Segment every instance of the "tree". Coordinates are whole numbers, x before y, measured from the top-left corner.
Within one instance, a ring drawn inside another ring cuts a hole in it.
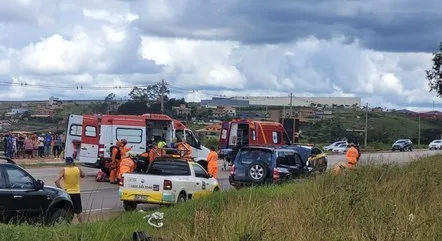
[[[436,91],[438,97],[442,97],[442,69],[441,71],[442,63],[442,41],[440,44],[439,51],[433,53],[433,60],[432,58],[433,65],[431,70],[426,70],[426,78],[429,82],[430,92],[432,91]]]
[[[110,103],[114,101],[115,101],[116,95],[114,93],[110,93],[107,97],[106,96],[104,102],[106,103]]]
[[[147,85],[146,87],[134,87],[130,93],[129,94],[130,98],[134,101],[137,101],[144,102],[147,104],[151,104],[151,102],[153,102],[158,101],[161,96],[163,88],[162,84],[163,83],[159,82],[151,85]],[[164,85],[164,93],[169,95],[170,91],[168,87],[168,84],[167,81]]]
[[[145,103],[140,101],[129,101],[119,106],[119,107],[117,111],[118,114],[135,115],[141,115],[147,113],[149,113],[149,110]]]

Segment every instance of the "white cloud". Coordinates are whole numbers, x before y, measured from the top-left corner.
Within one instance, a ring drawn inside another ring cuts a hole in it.
[[[189,29],[175,25],[162,25],[162,23],[176,23],[186,20],[188,10],[199,7],[186,1],[173,2],[160,0],[136,2],[110,2],[105,6],[103,0],[79,1],[75,4],[59,2],[59,5],[45,8],[45,2],[20,0],[21,2],[8,1],[7,5],[0,3],[0,14],[8,12],[9,22],[0,17],[0,79],[37,85],[90,86],[129,86],[150,83],[163,79],[169,82],[176,97],[184,96],[189,102],[216,96],[231,96],[250,95],[269,96],[273,95],[286,96],[291,92],[298,96],[360,96],[374,106],[401,107],[423,105],[434,102],[441,105],[442,100],[429,93],[423,71],[431,65],[431,53],[393,53],[377,51],[364,48],[357,39],[339,35],[327,40],[312,36],[280,44],[260,44],[248,45],[237,41],[217,40],[207,40],[212,36],[229,36],[235,34],[231,28],[215,24],[211,27]],[[55,95],[65,98],[103,98],[111,91],[123,97],[130,89],[111,88],[103,90],[23,87],[16,85],[0,90],[3,99],[46,98]],[[165,37],[155,31],[141,33],[136,23],[140,21],[160,26],[177,34]],[[356,17],[355,11],[363,11],[359,3],[339,10],[338,16]],[[188,32],[201,39],[181,37]],[[11,28],[17,33],[16,40],[12,39]],[[228,3],[216,11],[224,12]],[[8,5],[11,11],[5,10]],[[205,21],[212,22],[212,18]]]

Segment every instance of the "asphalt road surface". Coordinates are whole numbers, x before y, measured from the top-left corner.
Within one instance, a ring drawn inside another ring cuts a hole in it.
[[[82,193],[83,209],[86,213],[104,213],[114,211],[123,211],[122,202],[118,199],[118,186],[107,183],[99,182],[95,182],[95,175],[99,169],[97,169],[82,167],[86,175],[81,184]],[[432,151],[424,150],[420,151],[407,152],[371,153],[362,154],[360,164],[377,163],[381,164],[386,163],[402,163],[404,164],[422,157],[438,154],[442,154],[442,151]],[[60,169],[59,167],[55,168],[32,168],[28,170],[34,177],[45,181],[45,185],[55,186],[54,181]],[[222,162],[220,160],[219,179],[222,190],[226,190],[231,188],[228,181],[229,170],[221,170]],[[328,164],[329,168],[344,160],[345,162],[345,155],[328,155]],[[146,209],[153,209],[159,207],[155,205],[140,205],[141,208]]]

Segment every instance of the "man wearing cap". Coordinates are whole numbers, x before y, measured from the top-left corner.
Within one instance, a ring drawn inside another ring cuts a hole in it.
[[[84,178],[85,176],[84,172],[80,168],[76,166],[72,157],[67,157],[65,160],[66,166],[62,169],[60,171],[55,182],[57,187],[65,190],[70,196],[73,203],[74,213],[76,215],[79,222],[83,222],[82,211],[82,207],[80,191],[80,178]],[[62,178],[64,182],[64,189],[60,183]]]

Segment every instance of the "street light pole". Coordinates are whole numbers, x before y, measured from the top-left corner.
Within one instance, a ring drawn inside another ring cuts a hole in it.
[[[365,121],[365,133],[364,146],[365,150],[367,147],[367,140],[368,132],[367,134],[368,130],[368,102],[366,105]]]

